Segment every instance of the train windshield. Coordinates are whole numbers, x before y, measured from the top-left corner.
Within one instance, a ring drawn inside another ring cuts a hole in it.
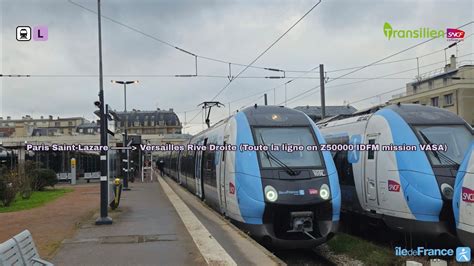
[[[474,138],[470,131],[464,126],[435,126],[414,126],[417,132],[425,144],[447,144],[447,151],[426,151],[433,165],[438,166],[455,166],[461,164],[461,163],[470,144],[474,139]]]
[[[294,150],[291,152],[286,151],[268,150],[268,152],[263,151],[259,152],[259,156],[262,168],[287,168],[300,167],[317,168],[322,167],[322,159],[319,151],[307,151],[305,146],[312,145],[316,145],[313,135],[308,127],[263,127],[254,129],[257,144],[270,146],[272,145],[280,147],[284,145],[296,145],[299,147],[304,147],[304,150]]]

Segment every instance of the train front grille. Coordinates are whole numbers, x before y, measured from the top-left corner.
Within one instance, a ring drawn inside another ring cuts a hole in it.
[[[288,240],[295,240],[310,239],[307,233],[311,234],[315,238],[323,237],[318,226],[318,221],[327,221],[332,219],[332,205],[330,201],[322,203],[313,205],[294,205],[266,204],[263,222],[266,224],[273,224],[274,235],[278,238]]]

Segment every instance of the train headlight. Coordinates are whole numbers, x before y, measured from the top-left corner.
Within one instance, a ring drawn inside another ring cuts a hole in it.
[[[320,189],[320,193],[319,191],[320,197],[324,200],[325,200],[329,199],[330,195],[330,193],[329,186],[327,184],[323,184]]]
[[[275,188],[269,185],[267,186],[266,186],[264,190],[266,199],[271,202],[275,202],[278,198],[278,194]]]
[[[443,196],[449,200],[451,200],[453,197],[454,190],[453,189],[449,184],[445,183],[444,182],[441,186],[441,191],[443,195]]]

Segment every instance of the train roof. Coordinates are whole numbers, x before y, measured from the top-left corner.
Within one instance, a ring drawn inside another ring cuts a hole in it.
[[[309,124],[309,120],[307,116],[302,112],[294,109],[288,108],[281,106],[259,106],[255,105],[252,107],[248,107],[241,111],[246,115],[248,121],[251,126],[306,126]]]
[[[392,110],[396,112],[409,124],[424,125],[435,124],[458,125],[464,125],[467,123],[462,118],[458,116],[454,113],[442,108],[437,107],[427,106],[416,104],[396,104],[385,107]]]
[[[369,116],[383,109],[388,109],[392,110],[401,116],[408,124],[415,125],[431,125],[435,124],[452,125],[468,125],[466,121],[465,121],[454,113],[442,108],[415,104],[402,104],[387,105],[381,105],[362,110],[351,115],[342,117],[338,120],[337,117],[323,123],[318,123],[318,126],[323,127],[362,121],[367,120]]]

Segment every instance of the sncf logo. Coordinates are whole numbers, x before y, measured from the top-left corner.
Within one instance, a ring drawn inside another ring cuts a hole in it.
[[[234,193],[235,195],[235,187],[233,183],[231,182],[229,182],[229,193],[233,195]]]
[[[400,191],[400,184],[393,180],[388,180],[388,189],[389,191],[398,192]]]
[[[449,39],[463,39],[465,34],[466,33],[462,30],[452,28],[448,28],[447,31],[447,36],[445,36]]]
[[[468,189],[470,188],[462,187],[462,200],[466,202],[473,203],[474,203],[474,190]]]

